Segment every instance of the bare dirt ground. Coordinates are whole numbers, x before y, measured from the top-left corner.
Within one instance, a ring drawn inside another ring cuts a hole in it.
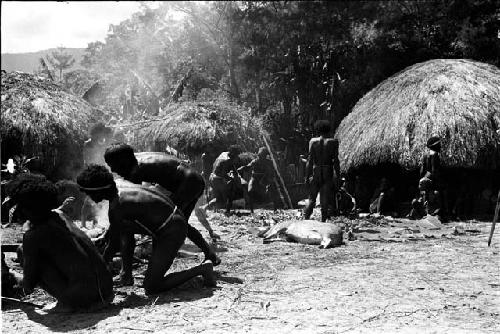
[[[213,289],[202,287],[201,280],[189,282],[178,289],[157,296],[145,296],[141,284],[142,267],[136,270],[136,283],[134,287],[118,288],[113,304],[104,310],[85,313],[64,314],[47,312],[40,309],[12,304],[4,304],[2,314],[2,333],[33,333],[56,332],[82,333],[296,333],[500,333],[500,267],[499,262],[500,232],[494,236],[492,247],[486,247],[490,223],[473,222],[476,232],[459,235],[448,233],[440,237],[431,236],[422,240],[409,238],[385,241],[347,240],[345,246],[329,249],[320,249],[316,246],[280,242],[264,244],[251,227],[260,224],[247,216],[226,218],[218,214],[211,214],[211,220],[215,229],[223,239],[217,243],[223,263],[216,268],[218,287]],[[171,270],[179,270],[199,263],[203,257],[188,242]],[[53,302],[52,298],[40,289],[23,300],[43,304]],[[10,229],[2,229],[2,240],[16,241],[20,234]],[[8,258],[7,264],[16,270],[20,268]],[[293,216],[295,212],[290,211],[281,215]],[[262,212],[266,217],[272,216],[271,212]]]

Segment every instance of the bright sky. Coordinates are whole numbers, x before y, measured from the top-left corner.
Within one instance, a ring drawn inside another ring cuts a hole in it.
[[[60,46],[85,48],[89,42],[99,40],[104,41],[110,24],[116,24],[128,18],[135,12],[139,11],[140,7],[139,2],[119,1],[69,1],[63,2],[43,1],[35,2],[1,1],[1,53],[33,52]],[[154,3],[151,7],[155,7]]]

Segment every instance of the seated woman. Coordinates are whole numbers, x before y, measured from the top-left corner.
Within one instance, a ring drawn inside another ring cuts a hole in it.
[[[88,237],[70,231],[57,212],[51,211],[58,206],[56,186],[49,181],[32,179],[24,182],[11,193],[13,199],[17,204],[17,209],[22,218],[29,220],[29,228],[24,234],[22,243],[23,253],[22,265],[24,274],[23,281],[24,292],[28,294],[32,292],[37,285],[57,299],[59,307],[75,309],[107,304],[113,299],[112,276],[99,252]]]
[[[395,191],[394,187],[390,185],[389,181],[385,177],[381,179],[379,187],[375,191],[371,201],[370,208],[370,213],[377,213],[383,215],[394,215],[396,206],[395,199]]]

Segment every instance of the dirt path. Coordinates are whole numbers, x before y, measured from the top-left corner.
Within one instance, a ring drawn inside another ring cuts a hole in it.
[[[217,267],[218,285],[216,289],[203,288],[200,281],[195,281],[173,291],[157,296],[145,296],[137,278],[135,288],[119,288],[113,305],[106,310],[89,313],[69,314],[53,314],[29,308],[18,309],[4,305],[2,333],[29,333],[60,332],[83,333],[140,333],[157,332],[180,333],[384,333],[401,332],[428,333],[500,333],[500,274],[499,259],[500,235],[496,235],[492,247],[486,247],[488,224],[479,224],[480,234],[399,243],[355,241],[339,248],[322,250],[317,247],[283,242],[262,244],[262,240],[249,233],[244,219],[230,224],[215,224],[216,230],[223,237],[219,244],[223,264]],[[175,271],[200,262],[201,255],[176,259]],[[46,303],[51,299],[40,290],[27,300]]]

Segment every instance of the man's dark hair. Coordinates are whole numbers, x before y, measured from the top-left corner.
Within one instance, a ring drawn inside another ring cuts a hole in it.
[[[111,145],[105,150],[104,157],[106,163],[110,166],[118,164],[125,162],[133,162],[131,161],[137,162],[136,158],[134,154],[134,149],[130,145],[123,143],[116,143]]]
[[[107,137],[111,137],[113,133],[112,129],[108,127],[106,127],[103,123],[99,122],[98,122],[91,127],[90,132],[90,136],[93,138],[98,136]]]
[[[30,179],[26,179],[16,188],[11,191],[11,195],[15,203],[17,203],[18,207],[29,209],[32,213],[37,214],[44,215],[48,213],[59,206],[57,195],[57,189],[53,183],[45,179],[38,179],[32,178]]]
[[[84,169],[77,177],[77,182],[80,187],[87,188],[98,188],[105,187],[111,185],[111,186],[115,185],[113,177],[106,167],[100,165],[92,164]]]
[[[314,127],[317,132],[321,135],[325,135],[329,134],[331,130],[331,126],[329,121],[327,120],[318,120],[314,123]]]

